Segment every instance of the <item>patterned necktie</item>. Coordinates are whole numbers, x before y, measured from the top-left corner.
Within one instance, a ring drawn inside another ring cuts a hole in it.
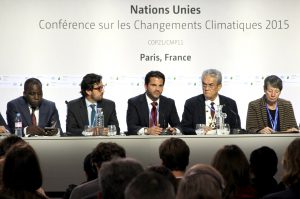
[[[155,126],[157,126],[157,108],[155,107],[159,104],[156,102],[152,102],[151,105],[152,105],[151,114],[150,127]]]
[[[32,122],[32,125],[36,126],[37,124],[36,117],[34,111],[35,113],[35,108],[32,108],[31,118]]]
[[[213,119],[215,114],[215,110],[214,105],[216,103],[212,102],[211,103],[211,109],[210,107],[211,118]]]
[[[95,104],[91,104],[90,107],[92,108],[91,115],[91,123],[90,121],[91,126],[94,126],[95,122],[95,118],[96,112],[95,107],[96,105]]]

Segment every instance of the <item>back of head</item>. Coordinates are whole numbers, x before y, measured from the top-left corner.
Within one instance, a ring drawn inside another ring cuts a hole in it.
[[[25,143],[25,142],[22,138],[15,135],[12,135],[8,136],[1,140],[0,145],[0,156],[1,156],[5,155],[7,151],[8,151],[10,147],[17,143],[21,142]]]
[[[89,73],[91,74],[86,74],[83,78],[81,84],[81,92],[82,96],[86,97],[85,96],[87,95],[85,91],[90,90],[92,90],[94,86],[94,84],[100,83],[101,80],[102,82],[102,77],[103,76],[92,73]]]
[[[160,158],[162,161],[163,165],[170,169],[172,171],[177,170],[181,171],[185,171],[186,168],[189,163],[189,160],[190,150],[187,144],[182,139],[176,138],[171,138],[167,139],[160,145],[159,150],[159,154]]]
[[[103,199],[123,199],[124,197],[124,192],[126,187],[130,182],[133,178],[143,171],[143,168],[141,164],[137,161],[132,159],[127,158],[123,158],[121,159],[117,159],[104,163],[101,168],[99,172],[99,183],[101,186]]]
[[[224,181],[222,175],[215,169],[212,166],[203,164],[196,164],[187,171],[184,176],[179,185],[177,195],[177,199],[222,199],[223,189],[224,191]]]
[[[272,149],[266,146],[263,146],[253,151],[250,156],[250,167],[252,172],[256,178],[271,178],[276,174],[277,170],[278,159],[275,151]]]
[[[158,165],[160,166],[152,166],[146,169],[147,171],[151,171],[159,174],[163,176],[171,182],[171,183],[174,187],[175,193],[177,192],[177,184],[178,184],[176,179],[171,170],[166,167],[162,165]]]
[[[90,181],[96,179],[98,175],[97,170],[95,166],[92,162],[91,153],[90,153],[84,158],[84,162],[83,165],[85,173],[86,173],[87,181]]]
[[[98,168],[100,168],[103,162],[109,161],[113,159],[113,158],[117,158],[119,157],[124,158],[126,157],[126,153],[124,148],[121,146],[115,143],[109,142],[108,143],[100,142],[92,152],[91,155],[91,161],[95,164],[96,164]]]
[[[300,183],[300,138],[297,138],[291,142],[287,148],[284,155],[283,161],[283,165],[285,172],[284,176],[283,177],[283,182],[289,186],[295,184]]]
[[[235,192],[238,187],[247,186],[250,184],[250,167],[247,159],[245,155],[241,149],[236,145],[225,145],[223,148],[219,149],[217,153],[215,155],[212,162],[212,166],[218,170],[222,175],[224,178],[226,182],[226,188],[225,192],[228,194],[232,193],[230,192]]]
[[[145,171],[134,178],[131,182],[127,187],[125,191],[125,199],[174,199],[175,197],[175,192],[173,187],[171,183],[165,178],[161,175],[155,172],[151,171]]]
[[[42,183],[42,174],[38,158],[33,148],[29,144],[23,143],[19,143],[12,146],[7,152],[4,164],[3,171],[3,183],[4,189],[18,190],[21,191],[23,190],[28,191],[34,191],[41,187]]]

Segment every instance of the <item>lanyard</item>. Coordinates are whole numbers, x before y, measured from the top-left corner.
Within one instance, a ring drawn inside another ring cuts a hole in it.
[[[272,128],[273,131],[276,131],[276,129],[278,121],[278,107],[276,103],[276,108],[275,117],[274,121],[271,115],[267,105],[266,104],[266,109],[269,117],[270,119],[270,121]]]

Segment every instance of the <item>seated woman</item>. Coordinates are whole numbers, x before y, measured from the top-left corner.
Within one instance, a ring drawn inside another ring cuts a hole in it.
[[[266,134],[276,132],[289,132],[298,131],[298,129],[293,109],[291,102],[283,99],[279,98],[282,88],[282,81],[278,76],[272,75],[265,78],[264,83],[264,91],[265,93],[262,98],[260,98],[249,103],[248,108],[246,123],[246,130],[250,133],[259,133]]]
[[[248,161],[245,155],[241,149],[236,145],[225,145],[224,147],[218,150],[214,157],[212,162],[212,166],[218,170],[223,176],[226,183],[225,190],[224,189],[223,199],[256,199],[257,197],[255,188],[251,185],[250,176],[250,166]]]
[[[10,196],[16,199],[44,199],[48,198],[44,192],[41,188],[42,184],[42,174],[37,155],[34,150],[29,144],[23,143],[17,143],[10,148],[6,154],[3,167],[3,179],[2,177],[3,184],[0,193],[5,195]]]

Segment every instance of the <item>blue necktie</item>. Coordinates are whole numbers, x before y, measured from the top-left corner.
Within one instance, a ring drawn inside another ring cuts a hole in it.
[[[90,123],[93,127],[95,122],[95,117],[96,113],[95,108],[96,105],[95,104],[91,104],[90,107],[92,108],[91,115],[91,121]]]

